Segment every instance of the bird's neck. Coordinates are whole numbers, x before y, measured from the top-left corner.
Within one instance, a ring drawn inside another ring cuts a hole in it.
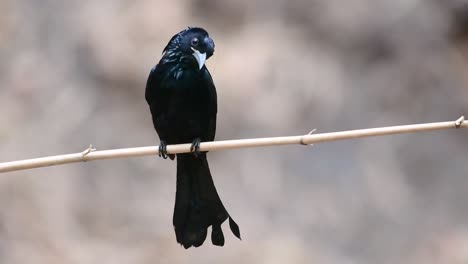
[[[160,64],[180,68],[187,70],[200,71],[198,64],[198,63],[195,58],[191,55],[171,56],[171,54],[166,54],[160,59]]]

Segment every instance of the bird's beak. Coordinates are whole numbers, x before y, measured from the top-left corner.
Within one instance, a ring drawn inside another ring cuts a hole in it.
[[[206,60],[206,53],[199,53],[201,52],[197,50],[192,47],[193,52],[192,55],[194,56],[198,63],[200,71],[203,66]]]

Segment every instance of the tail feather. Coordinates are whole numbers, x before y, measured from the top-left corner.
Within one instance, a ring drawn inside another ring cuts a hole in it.
[[[196,157],[192,154],[177,154],[177,182],[176,199],[174,211],[173,221],[177,242],[181,244],[186,248],[193,246],[197,247],[203,244],[206,238],[208,226],[212,226],[212,232],[211,237],[213,245],[224,246],[224,236],[220,225],[230,216],[221,201],[214,185],[206,157],[206,153],[202,153]],[[230,227],[235,236],[240,238],[239,226],[230,218]]]
[[[212,242],[213,244],[219,246],[223,246],[225,241],[224,239],[224,235],[223,233],[220,225],[213,225],[212,228],[212,232],[211,236]]]
[[[239,227],[236,222],[232,219],[233,218],[229,216],[229,225],[232,232],[237,238],[241,239],[240,231]]]

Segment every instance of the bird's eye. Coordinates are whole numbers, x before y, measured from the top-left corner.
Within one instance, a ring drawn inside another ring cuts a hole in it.
[[[194,46],[198,46],[199,42],[198,38],[193,38],[191,41],[191,45]]]

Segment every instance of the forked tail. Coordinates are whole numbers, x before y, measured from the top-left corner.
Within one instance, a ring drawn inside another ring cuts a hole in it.
[[[230,228],[234,235],[240,239],[240,234],[239,227],[229,215],[222,203],[217,192],[211,176],[206,156],[206,153],[201,153],[197,156],[190,154],[177,154],[177,180],[176,199],[173,218],[173,223],[178,243],[182,244],[186,249],[192,246],[198,247],[202,245],[206,238],[208,226],[212,226],[211,240],[214,245],[220,246],[224,246],[224,236],[220,225],[229,217],[229,222]]]

